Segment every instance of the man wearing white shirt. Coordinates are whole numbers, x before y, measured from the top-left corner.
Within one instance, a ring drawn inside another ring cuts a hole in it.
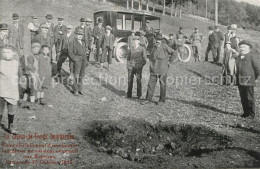
[[[33,39],[35,35],[39,34],[39,26],[41,25],[39,25],[37,16],[32,16],[32,23],[31,21],[28,25],[28,29],[30,30],[31,37],[31,41]]]

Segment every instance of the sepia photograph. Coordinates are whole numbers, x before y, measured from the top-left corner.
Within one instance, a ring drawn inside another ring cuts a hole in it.
[[[0,169],[105,169],[109,168],[118,169],[189,169],[202,168],[209,169],[260,168],[260,34],[260,0],[0,0]]]

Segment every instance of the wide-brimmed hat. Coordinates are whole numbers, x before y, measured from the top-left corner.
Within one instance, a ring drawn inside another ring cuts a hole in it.
[[[15,20],[19,19],[19,17],[18,13],[13,13],[13,17],[12,15],[13,20]]]
[[[53,19],[53,18],[52,14],[47,14],[45,17],[48,19]]]
[[[84,18],[80,18],[80,20],[78,21],[82,22],[86,22],[86,19]]]
[[[59,20],[57,21],[61,21],[65,19],[61,17],[60,17],[56,18]]]
[[[239,46],[245,44],[243,45],[247,45],[251,48],[252,48],[252,44],[247,40],[241,40],[243,41],[239,42]]]
[[[3,23],[1,24],[0,25],[0,30],[9,30],[9,28],[8,24],[4,23]]]
[[[83,29],[76,29],[75,32],[75,34],[82,35],[84,35],[84,33]]]
[[[108,25],[106,27],[107,30],[112,30],[112,27]]]
[[[92,22],[92,19],[90,18],[86,18],[86,22]]]

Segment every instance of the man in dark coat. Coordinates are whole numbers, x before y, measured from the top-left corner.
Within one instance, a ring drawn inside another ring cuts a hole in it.
[[[63,21],[64,19],[60,17],[58,19],[58,23],[54,28],[54,41],[56,52],[56,58],[57,62],[59,59],[58,50],[60,42],[61,44],[61,40],[62,36],[66,33],[66,27],[67,26],[63,25]]]
[[[54,36],[54,24],[52,22],[53,16],[50,14],[48,14],[45,16],[46,20],[46,21],[40,24],[40,28],[42,25],[46,25],[48,28],[48,35],[52,37]]]
[[[147,60],[146,51],[144,47],[140,46],[139,37],[133,37],[133,44],[130,48],[129,54],[127,58],[128,79],[128,85],[127,98],[131,98],[132,96],[132,92],[134,75],[136,75],[137,85],[137,96],[139,100],[142,95],[142,86],[141,82],[142,78],[142,69],[144,65],[145,65]]]
[[[215,62],[218,62],[220,59],[221,50],[224,39],[224,36],[222,32],[220,31],[218,26],[215,26],[215,31],[217,35],[218,44],[217,51],[217,56]]]
[[[236,78],[239,91],[240,94],[243,111],[244,112],[241,117],[245,117],[254,118],[255,116],[255,104],[254,91],[254,87],[256,84],[256,79],[259,77],[260,73],[260,59],[258,54],[251,51],[252,46],[249,41],[244,40],[239,43],[240,52],[241,52],[237,59],[236,60],[237,71]]]
[[[167,43],[170,48],[171,46],[171,48],[176,50],[175,44],[175,40],[173,34],[169,34],[169,38],[168,43]]]
[[[12,19],[13,17],[13,23],[10,27],[9,38],[9,43],[10,43],[17,48],[20,56],[21,56],[25,53],[23,53],[24,45],[24,27],[23,25],[19,23],[19,15],[16,13],[14,13]]]
[[[69,65],[71,75],[73,72],[73,62],[69,56],[68,47],[69,47],[69,43],[74,40],[75,37],[72,31],[72,28],[74,28],[70,25],[67,26],[67,31],[61,38],[60,45],[59,43],[58,50],[58,55],[60,56],[58,61],[57,64],[57,71],[58,77],[61,76],[61,71],[62,65],[65,61],[68,57],[69,59]]]
[[[211,50],[213,56],[213,60],[216,61],[217,59],[217,52],[218,46],[219,46],[217,33],[215,32],[214,31],[212,26],[209,26],[209,36],[208,45],[206,51],[205,57],[205,61],[208,61],[208,55]]]
[[[8,24],[4,23],[0,24],[0,46],[3,46],[9,43],[8,36],[9,32],[9,28]]]
[[[83,82],[85,74],[85,71],[87,63],[86,46],[84,40],[83,42],[84,32],[82,29],[78,29],[75,31],[76,37],[73,41],[72,40],[69,44],[68,50],[70,58],[74,63],[74,71],[73,69],[74,75],[74,80],[75,78],[74,87],[74,95],[77,96],[79,95],[77,94],[83,95]]]
[[[159,102],[165,103],[166,99],[166,87],[167,75],[169,67],[169,63],[171,63],[176,55],[175,51],[166,44],[162,44],[162,38],[157,37],[156,40],[156,44],[152,50],[149,58],[150,62],[150,77],[147,90],[146,101],[140,104],[146,104],[151,102],[153,97],[155,87],[158,79],[159,79],[160,85],[160,95]]]
[[[96,46],[96,50],[95,61],[98,63],[100,63],[101,59],[101,45],[102,37],[103,37],[105,33],[105,28],[101,25],[103,24],[103,20],[102,18],[98,18],[97,23],[98,21],[98,25],[94,27],[93,33],[94,39],[94,43]]]
[[[102,50],[101,69],[102,67],[103,69],[103,66],[104,62],[108,62],[108,68],[109,70],[111,63],[112,65],[112,55],[113,49],[115,38],[113,34],[111,32],[112,28],[108,25],[107,27],[106,25],[106,32],[103,36],[101,44]]]

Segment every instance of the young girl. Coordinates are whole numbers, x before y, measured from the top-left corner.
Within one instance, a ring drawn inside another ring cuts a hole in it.
[[[47,104],[43,101],[44,95],[44,90],[48,89],[51,85],[51,75],[52,73],[50,57],[50,47],[46,46],[48,45],[43,45],[41,48],[40,54],[38,62],[38,65],[39,81],[40,79],[39,84],[40,84],[37,92],[37,102],[42,105],[43,105]]]
[[[231,84],[229,83],[230,81],[232,85],[234,82],[234,78],[236,71],[236,66],[235,59],[239,54],[235,49],[231,48],[231,42],[229,41],[227,42],[226,43],[226,47],[224,52],[223,65],[223,71],[222,69],[223,77],[223,85],[227,85]]]
[[[0,124],[2,119],[5,106],[6,105],[7,105],[8,115],[8,129],[11,134],[16,134],[17,132],[14,127],[13,123],[15,114],[17,110],[17,105],[19,98],[19,75],[18,77],[19,69],[19,57],[16,48],[10,45],[5,45],[0,47]]]

